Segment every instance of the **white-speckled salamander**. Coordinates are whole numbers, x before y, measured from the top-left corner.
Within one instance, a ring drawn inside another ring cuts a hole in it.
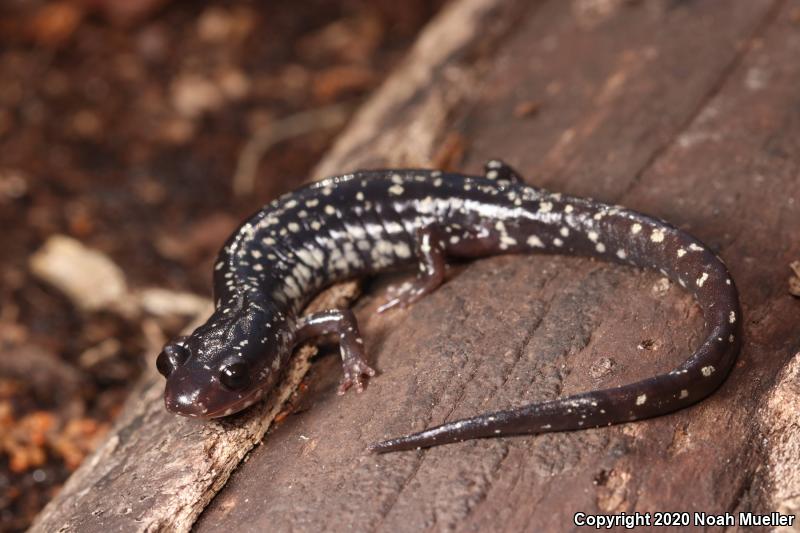
[[[499,161],[489,161],[483,177],[419,170],[375,170],[329,178],[284,195],[249,218],[227,241],[219,255],[214,274],[215,311],[208,321],[188,336],[169,342],[157,359],[158,370],[167,377],[165,400],[167,409],[180,415],[208,418],[227,416],[252,404],[273,387],[295,346],[314,336],[338,333],[344,370],[340,393],[352,386],[361,391],[363,375],[375,375],[364,359],[363,343],[352,311],[340,308],[303,317],[298,314],[316,293],[334,282],[418,263],[419,274],[379,310],[411,304],[442,284],[447,257],[473,258],[502,253],[546,252],[590,256],[659,271],[692,292],[705,317],[707,334],[703,344],[674,371],[620,387],[595,391],[449,423],[411,435],[375,444],[370,449],[381,452],[431,446],[473,438],[560,431],[602,426],[661,415],[691,405],[712,393],[726,378],[740,349],[741,315],[736,288],[723,262],[700,241],[667,223],[624,208],[550,192],[524,184],[511,167]]]

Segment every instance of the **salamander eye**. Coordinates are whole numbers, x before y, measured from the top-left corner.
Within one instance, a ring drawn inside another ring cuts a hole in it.
[[[234,391],[244,389],[250,382],[250,373],[246,363],[242,362],[233,362],[222,367],[219,379],[223,386],[228,389]]]
[[[167,344],[158,356],[156,360],[156,365],[158,370],[164,377],[168,377],[177,367],[185,363],[189,356],[189,351],[185,346],[176,344]]]

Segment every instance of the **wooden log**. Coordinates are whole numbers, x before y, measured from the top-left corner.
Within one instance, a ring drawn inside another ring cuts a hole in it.
[[[436,152],[435,144],[455,130],[469,143],[464,169],[475,172],[487,157],[506,157],[539,186],[624,204],[668,219],[709,242],[730,265],[742,291],[748,339],[735,372],[718,393],[692,409],[650,421],[584,432],[470,442],[418,452],[372,457],[363,452],[365,444],[475,413],[631,381],[663,371],[683,360],[702,337],[702,321],[688,296],[656,275],[579,259],[510,256],[474,262],[434,294],[405,312],[375,317],[375,299],[366,299],[357,312],[380,373],[362,398],[333,396],[335,367],[314,369],[308,408],[269,434],[269,445],[257,448],[196,523],[197,532],[236,528],[369,530],[570,531],[574,513],[679,510],[708,512],[790,510],[797,500],[788,477],[774,473],[798,470],[784,460],[799,443],[796,431],[780,446],[768,419],[787,429],[789,416],[772,413],[774,377],[795,352],[800,306],[785,293],[786,266],[800,254],[800,244],[792,236],[800,220],[795,200],[798,127],[795,88],[800,80],[794,3],[619,3],[610,13],[576,14],[581,2],[543,2],[523,12],[485,59],[454,67],[454,78],[475,80],[430,138],[435,146],[416,149],[425,158]],[[352,165],[395,163],[392,148],[426,122],[435,90],[425,84],[404,103],[382,103],[387,115],[373,114],[392,125],[369,144],[356,144],[350,153]],[[524,101],[541,101],[537,115],[515,119],[514,110]],[[763,437],[771,435],[775,447],[766,452]]]
[[[796,87],[800,81],[797,0],[723,3],[460,0],[451,4],[425,31],[406,62],[364,108],[317,171],[320,176],[364,166],[423,165],[434,159],[443,141],[455,135],[466,142],[465,170],[477,171],[482,160],[500,155],[519,167],[538,186],[623,204],[668,219],[712,245],[729,264],[742,292],[747,340],[737,367],[719,392],[696,407],[654,420],[580,432],[466,442],[423,451],[374,456],[364,452],[368,443],[464,416],[631,381],[669,369],[688,355],[702,335],[702,319],[689,296],[657,275],[583,259],[559,257],[499,257],[475,262],[455,273],[444,287],[406,311],[376,316],[380,287],[356,307],[370,355],[380,372],[362,395],[336,396],[337,361],[326,357],[313,365],[301,409],[271,431],[245,462],[238,463],[269,423],[268,406],[260,406],[228,423],[203,425],[170,417],[160,410],[160,383],[142,384],[142,398],[133,398],[108,442],[81,468],[34,525],[35,531],[186,530],[209,500],[196,531],[332,530],[571,530],[573,514],[677,510],[717,513],[751,510],[797,512],[800,469],[791,460],[798,449],[796,329],[800,305],[785,293],[786,267],[800,255],[797,162],[800,140]],[[524,104],[536,114],[515,113]]]

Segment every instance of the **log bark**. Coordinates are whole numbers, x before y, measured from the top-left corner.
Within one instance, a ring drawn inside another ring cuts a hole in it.
[[[624,205],[667,219],[712,245],[729,265],[742,293],[746,344],[734,371],[719,392],[695,407],[657,419],[596,430],[467,442],[423,451],[373,456],[364,451],[368,443],[469,415],[632,381],[668,370],[686,358],[702,337],[702,318],[688,295],[655,274],[573,257],[506,256],[477,261],[455,271],[443,288],[405,311],[376,316],[382,286],[373,286],[355,308],[371,358],[379,372],[362,395],[335,396],[338,364],[332,356],[313,363],[298,409],[240,461],[268,424],[267,405],[223,424],[202,425],[168,418],[160,409],[160,387],[141,389],[107,443],[84,465],[38,521],[35,530],[186,529],[209,500],[195,531],[349,530],[572,531],[574,514],[666,511],[739,512],[798,512],[800,432],[796,423],[800,303],[786,293],[787,266],[800,255],[795,229],[800,225],[800,106],[796,89],[800,81],[799,1],[755,0],[748,2],[636,2],[463,0],[453,3],[427,27],[405,63],[362,110],[320,167],[318,177],[368,166],[429,165],[447,139],[461,138],[467,158],[456,166],[474,173],[488,157],[505,157],[538,186]],[[515,113],[521,106],[539,110],[535,114]]]

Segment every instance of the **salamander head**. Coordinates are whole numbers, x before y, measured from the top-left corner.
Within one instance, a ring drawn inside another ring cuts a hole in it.
[[[280,327],[262,311],[225,314],[214,313],[207,323],[195,330],[190,336],[178,338],[167,344],[157,358],[156,364],[159,371],[167,380],[164,399],[167,410],[176,414],[192,417],[213,418],[230,415],[247,407],[263,396],[275,383],[282,361],[286,360],[288,353],[288,340],[275,333],[286,329]]]

